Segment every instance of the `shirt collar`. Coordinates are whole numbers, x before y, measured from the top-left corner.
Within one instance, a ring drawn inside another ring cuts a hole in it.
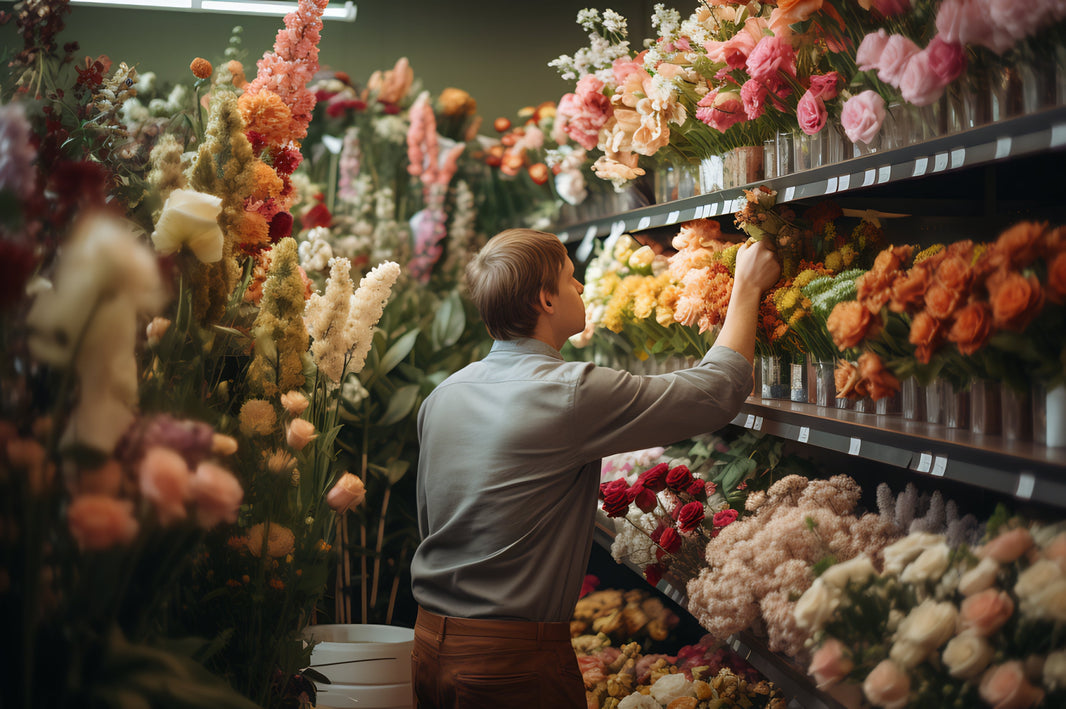
[[[491,353],[498,353],[539,354],[549,356],[559,360],[563,360],[561,353],[553,347],[542,341],[534,338],[519,338],[512,340],[495,340],[491,348]]]

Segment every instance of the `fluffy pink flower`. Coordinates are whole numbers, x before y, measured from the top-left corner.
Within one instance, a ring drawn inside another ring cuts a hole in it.
[[[729,39],[722,43],[721,52],[721,59],[732,69],[741,69],[745,67],[749,56],[757,44],[757,37],[751,33],[742,29]]]
[[[881,56],[888,41],[888,33],[883,29],[879,29],[877,32],[866,35],[861,42],[856,52],[855,60],[859,69],[863,71],[868,71],[879,68]]]
[[[343,512],[354,509],[365,500],[365,485],[359,477],[347,472],[340,477],[327,495],[326,501],[330,508],[338,512]]]
[[[992,26],[998,28],[1011,40],[1010,45],[1037,33],[1045,26],[1053,21],[1052,10],[1049,2],[1017,2],[1017,0],[986,0],[987,9]]]
[[[749,74],[752,78],[767,81],[778,78],[778,72],[783,72],[794,77],[796,73],[795,54],[791,44],[787,39],[773,36],[765,36],[758,43],[747,58],[746,66]]]
[[[647,76],[647,73],[644,68],[642,59],[630,59],[627,57],[617,57],[612,64],[612,72],[616,86],[620,86],[625,83],[627,78],[631,75],[635,74]]]
[[[871,90],[867,90],[846,100],[841,112],[841,124],[848,138],[853,142],[871,143],[877,135],[885,118],[885,103],[883,97]]]
[[[139,524],[133,516],[133,505],[131,501],[117,499],[103,495],[83,495],[73,500],[67,510],[68,527],[75,541],[81,549],[89,551],[105,550],[119,544],[127,544],[135,537],[139,530]]]
[[[839,73],[835,71],[830,71],[825,74],[819,75],[811,75],[809,89],[815,96],[825,101],[835,98],[838,94]]]
[[[155,446],[148,449],[139,467],[140,490],[144,498],[153,503],[159,520],[164,526],[186,518],[185,502],[190,498],[190,472],[184,458],[177,452],[169,448]]]
[[[754,79],[750,79],[741,86],[740,95],[745,115],[750,120],[754,120],[760,117],[765,113],[766,107],[766,100],[768,92],[764,83]]]
[[[883,48],[878,66],[878,77],[884,82],[898,88],[902,76],[910,59],[920,51],[919,47],[910,39],[902,35],[891,35]]]
[[[740,94],[734,91],[721,92],[716,90],[709,93],[699,101],[696,115],[697,119],[723,133],[737,123],[745,120],[746,115]]]
[[[1015,39],[1004,29],[990,20],[988,0],[945,0],[938,9],[935,21],[938,32],[946,41],[955,42],[962,45],[975,44],[987,47],[1000,55],[1014,45]]]
[[[900,79],[899,86],[902,98],[906,101],[917,106],[927,106],[938,100],[943,93],[944,85],[937,74],[930,69],[930,55],[928,50],[922,50],[911,57]]]
[[[564,129],[567,135],[587,150],[593,150],[597,145],[600,128],[606,123],[611,114],[610,100],[602,93],[604,83],[589,73],[580,79],[574,93],[565,94],[560,100],[557,109],[557,115],[564,115]]]
[[[827,120],[828,114],[823,100],[808,89],[800,99],[797,106],[797,120],[802,131],[808,135],[814,135],[821,131]]]
[[[223,521],[233,523],[237,521],[237,513],[243,498],[243,490],[236,477],[222,467],[210,462],[204,462],[198,466],[191,480],[191,494],[196,503],[198,524],[208,530]]]

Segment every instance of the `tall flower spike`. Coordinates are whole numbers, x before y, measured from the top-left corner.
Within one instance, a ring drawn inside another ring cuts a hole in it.
[[[264,285],[261,307],[253,328],[256,340],[254,357],[248,371],[248,382],[252,391],[269,399],[280,393],[302,388],[305,380],[302,369],[302,355],[308,350],[308,335],[302,316],[304,308],[304,286],[298,266],[298,248],[294,239],[287,237],[274,246],[270,273]]]
[[[387,261],[375,267],[361,281],[358,289],[352,296],[350,315],[345,332],[345,340],[349,343],[350,361],[349,372],[356,373],[361,372],[372,343],[374,329],[381,317],[394,285],[401,272],[400,266],[394,262]]]
[[[344,373],[345,360],[350,346],[346,338],[346,328],[351,308],[354,285],[350,277],[351,260],[346,258],[333,258],[330,263],[330,273],[323,295],[313,294],[307,303],[305,314],[306,327],[312,338],[311,352],[312,358],[321,371],[335,383],[339,383]]]

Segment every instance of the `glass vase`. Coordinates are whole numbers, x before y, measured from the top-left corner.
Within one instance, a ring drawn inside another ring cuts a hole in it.
[[[901,396],[900,392],[896,392],[888,396],[883,397],[874,401],[874,412],[880,415],[899,415],[901,411]]]
[[[998,435],[1001,429],[1000,420],[1000,387],[998,382],[982,379],[976,379],[971,383],[970,396],[970,431],[976,434],[987,435]]]
[[[760,361],[761,369],[761,384],[762,398],[771,399],[789,399],[791,386],[791,371],[789,359],[778,355],[763,356]]]
[[[859,413],[876,413],[876,405],[873,399],[868,396],[860,397],[852,400],[852,409]]]
[[[763,149],[759,146],[741,146],[733,150],[734,162],[733,187],[740,187],[758,182],[764,179],[764,166]]]
[[[1060,384],[1051,388],[1041,381],[1033,384],[1032,400],[1033,414],[1033,441],[1049,447],[1066,447],[1066,385]]]
[[[1031,393],[1027,391],[1019,391],[1003,383],[1000,393],[1001,414],[1000,419],[1003,438],[1009,441],[1027,441],[1032,440],[1032,420]]]
[[[708,194],[720,191],[724,188],[724,160],[722,155],[715,155],[701,160],[699,167],[699,186],[701,194]]]
[[[836,395],[835,382],[835,363],[831,361],[817,361],[814,365],[814,403],[821,407],[834,407]]]
[[[948,382],[944,387],[944,419],[943,424],[947,427],[964,429],[969,428],[970,398],[970,390],[965,386],[958,388]]]
[[[670,165],[665,165],[655,168],[653,175],[654,193],[656,204],[664,204],[678,199],[678,186],[680,170],[674,166]]]
[[[925,421],[925,400],[924,389],[918,382],[917,378],[912,376],[904,380],[901,384],[900,399],[901,409],[900,413],[903,418],[910,421]]]
[[[792,361],[790,365],[790,397],[791,401],[804,403],[808,403],[808,376],[806,359],[803,358],[798,361]]]
[[[779,132],[776,137],[776,154],[777,160],[775,172],[776,177],[783,177],[791,174],[795,172],[795,158],[793,136],[792,132]]]
[[[942,379],[934,379],[924,387],[925,401],[925,422],[935,424],[944,424],[944,403],[946,384]]]
[[[763,142],[763,153],[764,179],[772,179],[778,176],[776,172],[777,164],[777,160],[776,139],[769,139]]]

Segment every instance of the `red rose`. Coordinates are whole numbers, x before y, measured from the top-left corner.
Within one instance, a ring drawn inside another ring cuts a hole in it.
[[[715,513],[712,520],[714,527],[719,528],[727,526],[733,522],[738,518],[738,511],[734,509],[726,509]]]
[[[656,508],[657,500],[655,493],[643,485],[639,481],[626,491],[629,502],[634,502],[644,512],[649,512]]]
[[[682,543],[682,539],[676,530],[672,527],[664,530],[658,543],[667,553],[674,553],[679,549]]]
[[[684,465],[678,465],[669,471],[665,480],[667,486],[672,490],[679,492],[684,492],[688,490],[694,480],[688,467]]]
[[[663,575],[663,567],[659,564],[654,564],[645,567],[644,572],[645,577],[649,584],[650,584],[656,587],[661,580]]]
[[[603,501],[602,510],[611,518],[624,516],[627,513],[630,501],[628,494],[629,487],[624,478],[622,478],[606,483],[600,485],[600,496]]]
[[[638,484],[642,484],[646,488],[656,493],[665,489],[666,485],[666,477],[670,467],[665,463],[660,463],[652,468],[641,473],[638,478]]]
[[[694,480],[687,490],[688,494],[694,497],[699,497],[705,495],[705,487],[703,481],[699,480]]]
[[[1049,300],[1056,303],[1063,304],[1066,300],[1066,252],[1056,254],[1049,264],[1047,269],[1048,273],[1047,294]]]
[[[677,525],[680,532],[687,533],[694,531],[705,520],[705,511],[702,503],[698,501],[693,501],[682,506],[677,513]]]

